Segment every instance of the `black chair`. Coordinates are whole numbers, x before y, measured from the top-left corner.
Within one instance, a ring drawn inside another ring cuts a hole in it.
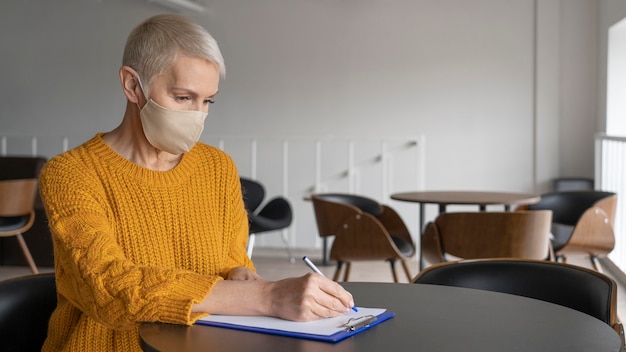
[[[589,190],[594,190],[594,179],[590,178],[580,177],[563,177],[559,178],[553,179],[552,184],[552,192],[572,191]]]
[[[418,274],[413,282],[420,284],[430,284],[470,288],[512,294],[541,300],[568,307],[598,318],[612,327],[624,340],[622,325],[617,318],[617,285],[612,279],[601,273],[583,267],[560,263],[546,261],[515,259],[484,259],[480,260],[469,260],[437,264],[427,268]]]
[[[551,232],[553,237],[551,241],[557,260],[565,262],[567,256],[580,254],[589,256],[591,262],[596,270],[600,270],[597,258],[601,256],[605,256],[613,250],[615,243],[613,228],[617,203],[617,196],[614,192],[594,191],[565,191],[542,194],[539,203],[523,206],[518,209],[537,210],[551,210],[553,214]]]
[[[53,273],[45,273],[20,277],[0,282],[0,334],[2,338],[0,342],[0,351],[18,351],[23,352],[40,351],[47,335],[49,319],[57,304],[55,278]]]
[[[246,178],[240,177],[244,204],[248,212],[249,222],[249,237],[247,249],[248,255],[251,259],[256,235],[273,231],[285,229],[291,225],[293,217],[292,207],[286,198],[279,196],[270,199],[265,205],[261,206],[265,197],[265,190],[262,184],[254,180]],[[284,244],[291,262],[295,262],[287,239],[281,235],[281,238]]]

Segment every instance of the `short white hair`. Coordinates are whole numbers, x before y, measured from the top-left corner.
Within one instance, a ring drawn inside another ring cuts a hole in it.
[[[203,27],[182,16],[170,14],[163,14],[151,17],[133,29],[129,35],[124,50],[122,65],[131,67],[138,72],[147,88],[154,77],[164,72],[179,56],[196,57],[203,58],[217,65],[221,76],[225,77],[225,67],[223,57],[216,41]]]

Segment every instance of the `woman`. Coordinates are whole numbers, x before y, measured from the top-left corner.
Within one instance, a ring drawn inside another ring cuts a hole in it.
[[[352,296],[339,285],[316,273],[269,283],[258,276],[245,250],[248,233],[247,215],[243,205],[238,173],[232,159],[220,150],[198,142],[209,107],[218,92],[219,79],[225,72],[223,60],[216,42],[203,28],[180,16],[160,15],[149,19],[134,29],[128,37],[119,76],[127,104],[121,124],[110,133],[99,133],[82,145],[50,160],[42,172],[40,184],[54,242],[56,277],[59,303],[51,318],[44,351],[140,351],[137,328],[141,322],[188,324],[207,314],[266,315],[301,321],[336,316],[348,311],[353,304]]]

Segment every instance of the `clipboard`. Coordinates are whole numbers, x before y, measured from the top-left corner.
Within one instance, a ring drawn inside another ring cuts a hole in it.
[[[224,328],[283,336],[335,343],[362,332],[393,317],[395,314],[384,309],[358,307],[359,312],[350,312],[337,317],[308,322],[294,322],[273,317],[255,316],[236,316],[214,315],[201,318],[195,324]]]

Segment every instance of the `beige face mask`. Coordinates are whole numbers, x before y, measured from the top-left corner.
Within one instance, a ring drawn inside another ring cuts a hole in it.
[[[140,116],[144,133],[147,140],[154,147],[172,154],[179,155],[189,151],[199,139],[204,127],[204,122],[208,114],[202,111],[169,109],[159,105],[151,99],[148,98],[138,76],[137,77],[138,81],[144,95],[148,101],[140,111]]]

